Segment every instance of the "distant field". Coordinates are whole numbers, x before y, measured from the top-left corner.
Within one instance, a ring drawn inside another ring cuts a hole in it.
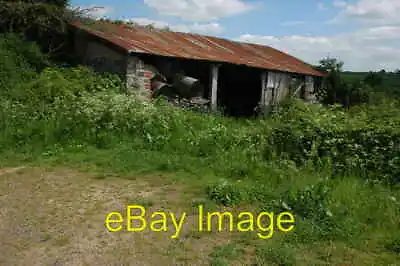
[[[380,87],[386,91],[396,92],[395,93],[395,94],[400,95],[400,74],[390,73],[383,73],[382,75],[383,79],[383,83]],[[359,80],[365,78],[366,75],[367,77],[368,72],[343,72],[343,77],[348,81],[354,81]]]

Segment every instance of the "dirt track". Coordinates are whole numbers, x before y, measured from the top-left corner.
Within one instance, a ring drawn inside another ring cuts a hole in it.
[[[179,213],[180,191],[174,186],[165,185],[157,187],[143,181],[112,178],[99,179],[92,175],[66,169],[47,170],[36,168],[12,168],[8,169],[0,169],[0,202],[1,206],[0,221],[0,265],[157,265],[161,262],[165,265],[209,265],[208,255],[214,245],[225,241],[205,235],[200,239],[191,236],[190,221],[194,221],[195,215],[190,215],[179,240],[170,239],[170,233],[156,233],[148,231],[138,233],[126,232],[111,233],[107,231],[104,224],[105,216],[111,211],[124,211],[127,204],[134,204],[136,200],[153,202],[153,206],[149,206],[146,210],[171,209]]]

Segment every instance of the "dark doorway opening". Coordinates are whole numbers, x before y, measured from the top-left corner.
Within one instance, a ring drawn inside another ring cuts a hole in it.
[[[197,79],[203,85],[204,89],[204,93],[203,97],[207,99],[209,98],[210,67],[210,63],[205,61],[182,59],[165,57],[150,55],[145,55],[140,57],[145,63],[153,66],[157,68],[166,78],[168,83],[172,84],[174,80],[175,74],[182,74],[182,75]]]
[[[179,66],[186,76],[192,77],[198,79],[200,82],[204,87],[204,93],[203,97],[207,99],[209,99],[210,89],[210,63],[202,61],[188,60],[180,60],[179,62]]]
[[[227,115],[239,117],[249,117],[256,114],[256,108],[259,103],[261,96],[261,71],[257,69],[247,67],[228,64],[224,64],[219,68],[218,87],[218,103],[224,110]]]

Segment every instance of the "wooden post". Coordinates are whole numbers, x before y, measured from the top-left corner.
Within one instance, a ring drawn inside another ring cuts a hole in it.
[[[212,65],[211,66],[210,72],[211,84],[211,91],[210,95],[211,105],[211,109],[215,111],[217,108],[217,102],[218,84],[218,72],[220,65],[214,64]]]
[[[261,96],[260,107],[264,108],[266,104],[266,98],[265,100],[266,95],[267,83],[267,72],[265,71],[264,70],[261,74]]]
[[[309,101],[312,100],[314,92],[314,81],[312,76],[306,76],[305,81],[305,93],[306,95],[305,100]]]
[[[276,73],[272,72],[269,72],[268,75],[268,87],[271,91],[271,98],[270,103],[272,106],[275,105],[276,89],[276,83],[275,85],[276,77]]]

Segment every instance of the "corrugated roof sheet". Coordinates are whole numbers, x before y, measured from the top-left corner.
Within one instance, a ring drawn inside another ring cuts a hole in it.
[[[108,41],[124,49],[129,52],[175,57],[189,59],[205,60],[224,63],[223,62],[264,69],[318,76],[323,76],[324,74],[316,70],[310,65],[294,57],[267,46],[233,41],[215,37],[186,33],[156,30],[151,30],[144,27],[135,27],[127,25],[119,25],[106,22],[97,21],[88,23],[75,22],[73,25],[92,34]]]

